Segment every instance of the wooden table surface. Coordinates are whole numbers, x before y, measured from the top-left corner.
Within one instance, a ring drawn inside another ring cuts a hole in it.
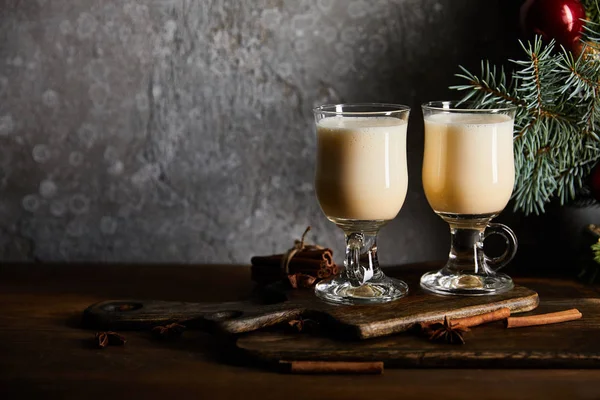
[[[80,329],[81,311],[93,302],[115,298],[149,298],[167,300],[210,302],[240,300],[249,296],[253,288],[247,266],[156,266],[46,265],[0,265],[0,399],[109,398],[151,399],[165,397],[176,399],[194,398],[227,399],[255,398],[268,399],[366,398],[493,399],[600,399],[600,370],[576,370],[386,369],[383,376],[334,376],[288,375],[248,365],[228,352],[222,338],[188,330],[179,341],[161,343],[144,332],[126,332],[128,343],[123,347],[111,347],[101,350],[90,347],[94,332]],[[558,295],[553,288],[553,278],[529,278],[515,280],[539,292],[542,299]],[[570,293],[599,297],[597,288],[572,283]],[[399,267],[403,273],[421,273],[427,265]]]

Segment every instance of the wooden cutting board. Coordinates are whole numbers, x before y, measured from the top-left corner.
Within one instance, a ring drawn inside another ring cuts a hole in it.
[[[584,298],[543,301],[535,313],[553,312],[573,308],[579,309],[583,315],[582,319],[552,325],[507,329],[501,321],[473,328],[463,336],[467,344],[457,345],[431,342],[415,333],[407,332],[392,336],[364,341],[337,341],[325,332],[310,333],[285,331],[257,332],[244,335],[237,340],[236,347],[253,359],[276,365],[281,361],[383,361],[386,367],[411,368],[600,368],[600,298]]]
[[[142,329],[177,321],[184,321],[187,326],[215,330],[229,334],[241,334],[272,326],[301,317],[315,320],[328,327],[328,332],[336,338],[367,339],[387,336],[405,331],[417,323],[443,319],[444,316],[461,317],[479,314],[504,307],[510,308],[512,313],[526,312],[536,308],[539,302],[537,293],[523,286],[516,286],[512,291],[496,296],[466,297],[433,295],[423,292],[416,282],[408,282],[412,291],[404,298],[384,305],[354,306],[328,304],[316,298],[312,290],[305,289],[293,290],[282,284],[269,287],[257,294],[256,298],[247,301],[212,304],[190,303],[130,299],[106,301],[92,305],[84,311],[83,318],[84,326],[95,329],[113,330]]]

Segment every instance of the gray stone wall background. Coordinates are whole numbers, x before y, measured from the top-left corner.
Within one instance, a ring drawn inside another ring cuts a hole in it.
[[[339,259],[343,246],[341,232],[324,218],[313,194],[314,133],[311,108],[321,103],[382,101],[408,104],[413,108],[409,133],[409,194],[400,215],[382,231],[379,246],[383,265],[444,258],[447,254],[448,228],[431,212],[421,189],[422,131],[420,102],[457,96],[446,88],[455,82],[459,64],[476,68],[481,58],[504,61],[514,45],[515,2],[466,0],[236,0],[0,0],[0,261],[70,261],[212,263],[248,263],[251,255],[285,251],[309,224],[314,228],[309,239],[335,248]]]

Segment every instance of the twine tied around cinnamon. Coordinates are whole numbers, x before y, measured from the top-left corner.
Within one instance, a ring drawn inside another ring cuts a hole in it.
[[[289,266],[290,262],[294,255],[300,251],[307,250],[321,250],[325,248],[316,244],[312,245],[306,245],[305,240],[307,233],[312,229],[309,225],[302,235],[300,240],[294,240],[294,246],[289,249],[284,254],[281,261],[281,267],[287,276],[290,274]]]
[[[295,240],[293,246],[282,254],[275,254],[264,256],[253,256],[251,259],[251,275],[253,280],[260,284],[268,284],[283,280],[287,280],[293,288],[309,288],[318,280],[328,278],[339,273],[339,268],[333,260],[331,249],[319,245],[306,243],[306,235],[311,230],[311,226],[307,227],[300,240]]]

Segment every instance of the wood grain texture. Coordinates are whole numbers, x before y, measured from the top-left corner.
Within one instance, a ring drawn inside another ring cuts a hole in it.
[[[441,320],[446,316],[459,318],[476,315],[506,307],[514,314],[532,310],[538,305],[538,294],[522,286],[517,286],[509,292],[500,295],[468,297],[431,295],[421,290],[416,281],[409,281],[413,288],[407,297],[382,305],[356,306],[342,306],[325,303],[317,298],[312,290],[293,290],[283,285],[272,285],[268,291],[270,299],[286,300],[274,304],[260,305],[251,301],[216,304],[201,304],[144,300],[110,300],[92,305],[83,312],[84,324],[90,328],[115,330],[122,329],[144,329],[150,326],[178,321],[183,321],[229,334],[245,333],[279,324],[302,316],[309,317],[327,325],[329,330],[344,338],[365,339],[386,336],[405,331],[417,323]],[[119,309],[123,305],[127,306],[126,310]]]
[[[196,331],[186,331],[179,340],[171,342],[155,341],[147,331],[125,332],[127,345],[99,350],[89,346],[95,331],[80,328],[81,311],[90,304],[109,298],[159,298],[166,301],[199,302],[237,301],[250,295],[253,290],[248,268],[222,265],[203,266],[155,265],[5,265],[0,265],[0,372],[0,391],[3,399],[129,399],[133,398],[154,399],[172,397],[180,399],[208,397],[214,400],[225,399],[256,398],[263,400],[385,398],[421,399],[426,398],[463,399],[475,393],[478,399],[597,399],[600,370],[530,369],[403,369],[387,368],[382,376],[307,376],[279,374],[254,361],[241,357],[229,340],[224,342],[218,336]],[[516,282],[538,291],[542,300],[540,311],[546,302],[563,299],[564,305],[574,304],[584,312],[583,323],[587,312],[577,299],[598,298],[598,289],[572,281],[547,277],[516,278]],[[401,267],[394,272],[404,277],[417,276],[436,265]],[[574,351],[587,341],[597,341],[600,328],[595,325]],[[539,329],[523,328],[533,333],[531,340],[540,343]],[[565,324],[563,335],[573,333]],[[468,336],[467,346],[476,339]],[[512,342],[503,341],[508,348]],[[482,337],[477,329],[473,334]]]
[[[600,341],[590,339],[599,332],[600,324],[600,299],[588,298],[573,300],[547,300],[534,313],[562,310],[575,305],[584,315],[583,319],[560,324],[518,329],[506,329],[503,322],[495,322],[488,325],[476,327],[464,335],[466,345],[451,345],[432,342],[414,333],[407,333],[368,341],[352,342],[335,340],[325,332],[320,335],[303,334],[284,332],[257,332],[238,339],[237,346],[248,354],[261,360],[276,363],[280,360],[381,361],[388,367],[413,368],[435,367],[454,368],[600,368]]]

